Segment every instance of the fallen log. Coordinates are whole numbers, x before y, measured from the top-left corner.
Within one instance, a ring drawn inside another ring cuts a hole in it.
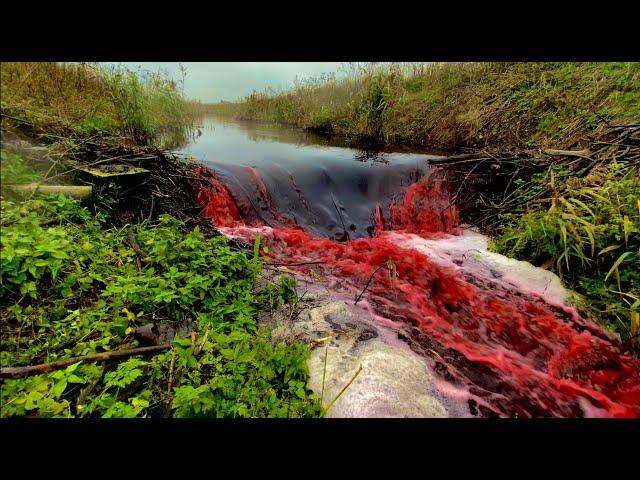
[[[62,194],[66,196],[78,199],[82,199],[90,197],[92,194],[92,186],[60,185],[43,185],[36,183],[28,183],[30,184],[11,185],[7,185],[6,188],[20,195],[27,195],[36,193],[47,194]]]
[[[70,366],[78,362],[90,362],[105,361],[130,357],[136,355],[157,352],[171,348],[171,344],[164,344],[162,345],[145,347],[127,350],[111,351],[70,358],[49,363],[27,366],[0,368],[0,378],[19,378],[27,376],[42,374]]]

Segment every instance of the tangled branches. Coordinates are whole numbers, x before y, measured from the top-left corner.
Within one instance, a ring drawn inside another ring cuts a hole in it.
[[[628,168],[640,167],[640,124],[610,126],[596,138],[588,138],[589,148],[578,150],[554,150],[493,153],[485,151],[442,158],[432,162],[445,170],[456,189],[452,201],[460,209],[462,221],[477,227],[489,233],[495,233],[501,223],[502,215],[522,213],[532,208],[540,208],[550,205],[553,196],[561,193],[569,178],[584,179],[597,169],[614,161]]]

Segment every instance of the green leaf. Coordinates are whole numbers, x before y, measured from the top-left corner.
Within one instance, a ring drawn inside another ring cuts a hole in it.
[[[606,282],[611,274],[615,271],[616,271],[617,273],[619,265],[629,256],[633,254],[631,253],[633,252],[627,251],[620,255],[607,274],[604,281]]]

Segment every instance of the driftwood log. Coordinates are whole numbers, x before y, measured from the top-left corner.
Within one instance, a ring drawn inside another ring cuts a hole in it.
[[[37,193],[46,194],[62,194],[66,196],[78,199],[82,199],[90,197],[92,194],[92,186],[60,185],[52,185],[33,183],[28,184],[10,185],[6,185],[6,188],[19,195],[25,196]]]

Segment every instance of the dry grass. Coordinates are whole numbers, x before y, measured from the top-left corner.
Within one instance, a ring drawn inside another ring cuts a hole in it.
[[[0,65],[1,107],[3,115],[48,131],[71,132],[84,134],[95,133],[121,133],[140,139],[148,139],[165,129],[186,129],[192,124],[192,113],[200,107],[186,100],[175,82],[156,73],[137,74],[121,67],[104,68],[95,63],[21,62],[5,62]]]
[[[228,103],[211,106],[210,111],[248,119],[276,121],[310,129],[322,130],[347,136],[355,140],[371,139],[387,143],[412,143],[448,148],[467,146],[500,148],[509,147],[568,147],[579,142],[584,135],[596,129],[600,122],[615,120],[640,120],[640,63],[439,63],[435,64],[402,64],[354,66],[346,77],[327,76],[300,82],[291,90],[283,93],[255,92],[238,103]]]

